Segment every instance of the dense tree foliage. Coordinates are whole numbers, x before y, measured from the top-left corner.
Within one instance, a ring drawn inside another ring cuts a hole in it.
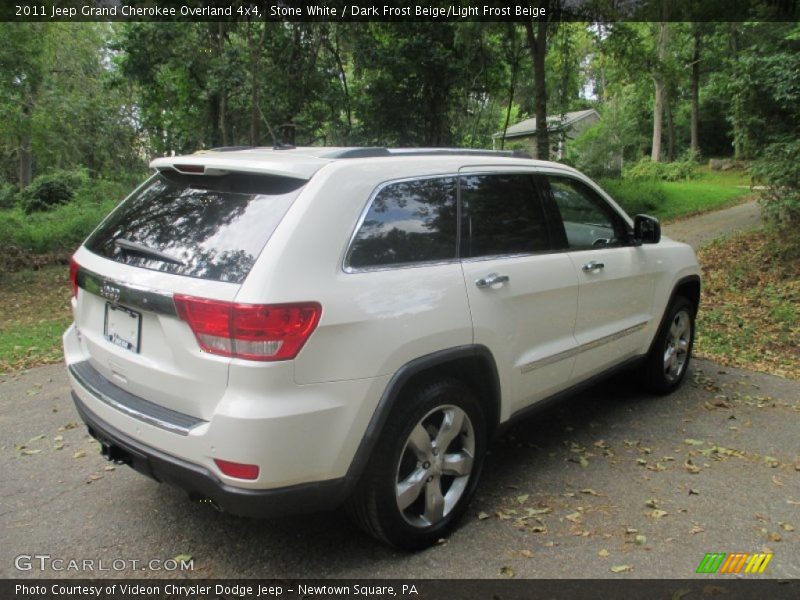
[[[756,163],[754,173],[780,197],[798,181],[797,166],[788,169],[795,179],[777,176],[797,155],[800,96],[797,23],[710,23],[666,22],[591,23],[559,22],[553,18],[525,23],[275,23],[253,22],[199,23],[0,23],[0,185],[7,202],[10,186],[20,189],[50,171],[83,168],[94,178],[141,170],[151,156],[229,145],[309,144],[491,147],[493,134],[524,118],[596,107],[603,120],[573,144],[566,159],[597,175],[613,174],[645,157],[666,162],[709,156],[729,156]],[[775,214],[790,215],[797,211],[783,206]]]

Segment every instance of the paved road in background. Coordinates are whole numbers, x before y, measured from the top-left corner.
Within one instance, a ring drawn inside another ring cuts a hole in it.
[[[754,228],[760,224],[760,206],[754,200],[725,209],[677,221],[664,226],[663,230],[664,234],[676,240],[688,243],[696,250],[714,239],[723,235]]]
[[[684,387],[668,398],[642,394],[628,377],[620,376],[539,413],[516,427],[491,447],[482,483],[462,526],[446,541],[421,553],[407,554],[386,548],[356,530],[340,512],[267,520],[249,520],[215,512],[209,506],[191,503],[183,492],[155,483],[123,466],[110,470],[80,423],[71,402],[64,368],[58,364],[0,378],[0,577],[81,576],[74,572],[16,571],[13,560],[20,554],[45,554],[67,560],[164,560],[189,553],[194,559],[194,570],[176,577],[391,577],[414,578],[465,577],[647,577],[691,578],[706,552],[774,552],[766,577],[800,578],[800,383],[695,360]],[[752,203],[674,224],[665,228],[669,235],[700,245],[722,218],[728,231],[754,225]],[[82,573],[87,576],[164,576],[164,571],[130,570]]]
[[[45,554],[66,559],[165,560],[185,553],[194,556],[194,577],[502,577],[513,572],[516,577],[691,577],[706,552],[775,552],[767,571],[770,577],[800,577],[800,462],[797,432],[800,419],[800,383],[696,361],[685,385],[669,398],[644,395],[625,378],[614,379],[525,421],[492,446],[478,494],[462,526],[445,543],[416,554],[396,553],[357,531],[340,512],[267,520],[249,520],[215,512],[206,505],[192,504],[182,492],[154,482],[123,466],[109,472],[71,405],[62,366],[41,367],[0,382],[0,577],[44,576],[39,570],[19,574],[13,567],[18,554]],[[160,576],[158,571],[88,573],[93,576]],[[73,571],[45,575],[78,576]],[[616,567],[631,569],[615,575]]]

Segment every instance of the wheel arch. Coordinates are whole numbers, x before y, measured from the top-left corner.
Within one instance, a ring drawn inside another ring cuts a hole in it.
[[[395,372],[386,387],[372,416],[346,475],[350,491],[357,484],[383,431],[389,416],[401,397],[403,391],[412,385],[436,377],[454,377],[465,382],[475,393],[479,402],[484,410],[486,418],[487,438],[491,438],[499,424],[501,395],[500,383],[495,360],[489,349],[483,345],[471,344],[442,350],[417,358],[407,363]]]
[[[669,299],[665,305],[658,327],[648,349],[648,354],[652,351],[659,334],[664,326],[670,309],[676,297],[681,296],[686,298],[693,304],[696,316],[699,306],[701,294],[701,283],[700,276],[696,274],[692,274],[678,279],[673,286]]]

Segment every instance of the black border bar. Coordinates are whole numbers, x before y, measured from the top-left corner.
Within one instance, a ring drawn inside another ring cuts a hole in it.
[[[0,581],[0,596],[5,600],[83,600],[87,598],[99,598],[103,600],[162,600],[174,598],[189,600],[282,600],[307,598],[388,600],[399,598],[426,600],[482,600],[496,598],[504,600],[587,600],[597,598],[622,598],[656,600],[706,600],[711,597],[727,600],[793,600],[800,597],[800,580],[789,580],[712,578],[700,575],[692,579],[673,580],[655,579],[564,580],[484,579],[416,579],[397,580],[311,579],[244,579],[240,580],[132,579],[10,579]],[[22,592],[20,585],[28,589]]]
[[[704,21],[708,22],[773,21],[796,22],[800,16],[799,0],[69,0],[10,0],[0,4],[0,21],[39,22],[64,21],[126,21],[203,22],[226,21],[315,22],[359,22],[378,21],[401,22],[521,21],[529,19],[545,18],[558,21],[601,22],[636,21]]]

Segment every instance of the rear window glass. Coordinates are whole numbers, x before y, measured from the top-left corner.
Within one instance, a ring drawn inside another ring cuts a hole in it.
[[[107,220],[87,239],[86,246],[92,252],[124,264],[185,276],[240,284],[244,279],[305,182],[300,180],[281,177],[245,174],[230,174],[219,176],[194,176],[168,172],[158,174],[113,212]]]

